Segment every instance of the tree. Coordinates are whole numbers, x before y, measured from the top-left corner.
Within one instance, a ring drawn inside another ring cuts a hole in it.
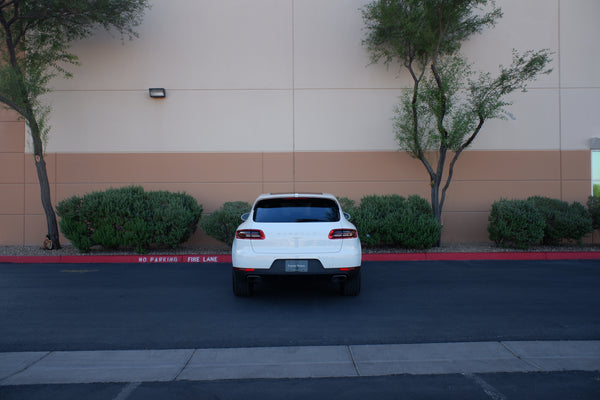
[[[455,164],[462,152],[472,144],[487,120],[505,117],[508,104],[507,95],[518,89],[522,89],[541,74],[547,74],[551,72],[547,67],[551,60],[550,50],[528,51],[522,54],[513,50],[513,63],[508,67],[500,66],[500,73],[494,77],[488,73],[480,73],[476,77],[466,59],[460,52],[461,44],[473,35],[488,27],[493,27],[502,14],[493,0],[376,0],[362,8],[367,34],[363,43],[370,53],[372,63],[383,61],[387,66],[396,61],[407,70],[412,80],[412,89],[405,92],[395,110],[394,129],[399,147],[412,157],[420,161],[429,174],[431,189],[431,204],[436,218],[440,223],[447,190],[452,180]]]
[[[33,152],[41,193],[41,199],[47,222],[49,247],[53,249],[60,248],[58,229],[55,212],[51,202],[49,185],[44,154],[44,147],[49,128],[46,122],[50,109],[40,101],[41,96],[50,92],[48,85],[51,79],[58,75],[68,78],[72,74],[65,69],[68,65],[78,65],[78,58],[69,52],[71,42],[91,36],[98,27],[119,32],[122,37],[127,36],[131,39],[137,36],[134,30],[141,22],[144,11],[149,7],[148,0],[0,0],[0,96],[0,101],[6,107],[14,110],[26,121],[33,146]]]

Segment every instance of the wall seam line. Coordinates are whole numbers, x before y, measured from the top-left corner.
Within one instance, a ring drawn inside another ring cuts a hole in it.
[[[295,114],[296,110],[295,103],[295,93],[296,89],[295,80],[295,0],[291,0],[291,24],[292,32],[291,30],[292,64],[291,66],[292,70],[292,138],[292,191],[296,193],[296,129]]]
[[[26,151],[24,150],[22,154],[23,170],[22,182],[23,194],[23,200],[24,200],[22,212],[23,212],[22,219],[22,240],[21,244],[24,245],[26,244],[26,219],[27,211],[26,207],[27,203],[26,178],[27,177],[26,170],[27,157],[26,156]],[[26,131],[23,139],[26,140]]]
[[[558,41],[557,45],[558,49],[557,53],[558,63],[558,117],[559,127],[558,125],[559,133],[559,167],[560,174],[559,178],[560,186],[560,194],[561,200],[564,200],[563,181],[563,153],[562,130],[563,129],[562,122],[562,84],[561,53],[561,0],[557,0],[558,13],[558,22],[557,20],[558,28],[557,30],[558,34]]]

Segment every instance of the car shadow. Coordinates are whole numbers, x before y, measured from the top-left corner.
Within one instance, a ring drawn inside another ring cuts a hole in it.
[[[309,298],[317,296],[320,297],[337,297],[341,296],[341,285],[332,281],[330,277],[326,276],[286,276],[282,277],[278,276],[267,276],[262,278],[260,282],[253,286],[253,297],[270,298]]]

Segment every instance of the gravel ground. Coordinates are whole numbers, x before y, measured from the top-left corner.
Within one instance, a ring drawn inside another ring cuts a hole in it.
[[[497,247],[492,243],[446,243],[439,247],[426,250],[419,250],[385,247],[387,248],[363,248],[363,253],[415,253],[428,252],[432,253],[449,252],[497,252],[520,251],[516,249],[506,249]],[[79,252],[73,245],[66,245],[58,250],[45,250],[39,246],[0,246],[0,256],[51,256],[74,255],[85,255],[87,254]],[[176,249],[165,248],[153,249],[148,254],[159,254],[163,255],[174,254],[230,254],[230,247],[224,244],[222,245],[210,245],[206,246],[192,245],[188,245],[182,246]],[[580,245],[568,244],[558,246],[536,246],[526,251],[532,252],[565,251],[600,251],[600,244],[584,244]],[[86,255],[117,255],[136,254],[133,250],[107,250],[100,248],[94,248]]]

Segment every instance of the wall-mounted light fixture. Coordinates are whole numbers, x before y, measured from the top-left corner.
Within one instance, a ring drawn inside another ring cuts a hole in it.
[[[149,96],[152,98],[165,98],[166,96],[166,92],[164,88],[149,88]]]

